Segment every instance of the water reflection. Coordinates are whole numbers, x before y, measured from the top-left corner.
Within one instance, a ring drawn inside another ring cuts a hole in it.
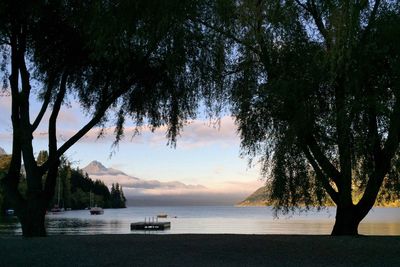
[[[123,228],[123,225],[121,221],[115,220],[107,221],[109,220],[99,220],[75,218],[57,218],[51,217],[46,220],[47,231],[50,235],[53,234],[105,234],[120,233]]]
[[[203,233],[262,234],[330,234],[334,221],[334,209],[330,208],[321,212],[311,212],[293,216],[274,218],[270,207],[255,208],[249,207],[244,208],[230,207],[132,207],[127,209],[113,210],[106,210],[104,215],[92,216],[86,211],[70,211],[56,215],[47,215],[46,220],[48,235],[112,234],[147,233],[162,234]],[[400,209],[375,208],[359,227],[359,233],[369,235],[400,235]],[[172,218],[162,219],[171,222],[171,229],[164,231],[155,232],[130,230],[130,223],[144,220],[144,218],[153,218],[161,212],[167,213]],[[21,228],[16,217],[10,217],[0,221],[0,235],[21,235]]]
[[[376,223],[362,223],[359,228],[359,232],[362,234],[366,234],[367,235],[370,233],[374,233],[374,235],[400,235],[400,223],[396,222],[378,223],[374,222]]]
[[[0,235],[21,235],[22,233],[21,226],[16,216],[8,216],[6,217],[0,217]]]

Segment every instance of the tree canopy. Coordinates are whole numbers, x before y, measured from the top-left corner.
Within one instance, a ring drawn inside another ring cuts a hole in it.
[[[4,179],[5,191],[14,202],[26,236],[45,234],[44,221],[45,208],[53,197],[61,156],[93,127],[102,127],[109,120],[115,123],[116,144],[124,136],[124,124],[130,119],[138,127],[145,125],[153,129],[163,125],[167,127],[166,137],[174,144],[182,126],[189,119],[195,117],[200,100],[211,110],[219,110],[229,99],[238,125],[244,154],[262,159],[263,173],[267,176],[270,195],[278,207],[286,211],[293,207],[321,204],[328,197],[338,206],[333,234],[357,234],[358,223],[365,217],[378,197],[398,197],[399,187],[398,169],[399,163],[400,122],[399,73],[400,3],[389,0],[362,1],[358,0],[326,1],[319,0],[243,1],[222,0],[214,1],[162,1],[158,0],[136,1],[42,1],[32,2],[7,0],[0,3],[0,43],[3,56],[1,70],[12,99],[13,150],[9,170]],[[57,119],[62,108],[73,96],[90,118],[67,141],[57,141]],[[33,134],[44,120],[48,111],[48,154],[44,162],[37,162],[34,156]],[[27,193],[23,194],[18,190],[22,158],[26,169]],[[30,100],[33,94],[43,103],[38,114],[30,114]],[[355,203],[352,197],[354,191],[361,191],[362,198]]]
[[[109,119],[115,123],[116,144],[124,134],[124,124],[128,118],[137,126],[145,125],[153,129],[163,125],[167,127],[166,136],[173,144],[183,124],[189,119],[194,117],[200,98],[214,99],[217,78],[209,74],[218,63],[214,50],[209,49],[210,39],[203,40],[203,28],[191,20],[199,10],[197,1],[120,1],[39,1],[35,2],[15,1],[3,1],[0,5],[0,43],[3,54],[2,69],[12,100],[13,151],[9,171],[4,179],[5,191],[13,201],[25,236],[45,235],[44,222],[45,209],[53,197],[61,155],[95,126],[103,127]],[[89,120],[68,139],[62,142],[58,141],[57,120],[63,106],[67,105],[72,96],[87,113]],[[43,122],[47,111],[49,118],[47,122],[48,150],[47,161],[38,163],[35,158],[33,143],[34,133]],[[27,193],[22,195],[18,188],[22,158],[26,169]],[[35,95],[42,104],[39,114],[30,114],[30,97]]]
[[[337,206],[337,214],[333,234],[356,234],[358,225],[373,205],[380,191],[380,197],[399,197],[399,183],[400,97],[400,56],[400,10],[398,1],[333,1],[299,0],[295,1],[221,1],[226,11],[213,21],[205,23],[235,43],[235,51],[228,54],[234,59],[225,67],[234,70],[231,95],[232,110],[237,122],[242,142],[243,153],[261,160],[263,173],[267,179],[269,196],[280,210],[287,212],[294,208],[306,207],[323,204],[328,196]],[[358,203],[351,198],[355,192],[362,195]],[[225,17],[231,18],[224,24]]]

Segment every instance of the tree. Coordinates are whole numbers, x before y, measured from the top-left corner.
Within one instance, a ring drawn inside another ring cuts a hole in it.
[[[136,126],[148,125],[152,130],[163,125],[167,126],[166,136],[173,144],[184,122],[194,117],[199,97],[204,94],[211,99],[212,89],[216,86],[207,74],[206,68],[213,68],[212,60],[215,54],[208,49],[207,42],[201,39],[203,29],[187,20],[197,12],[195,1],[118,1],[40,1],[32,2],[8,0],[0,2],[0,43],[4,57],[1,70],[7,79],[12,101],[11,116],[13,132],[11,165],[4,180],[5,192],[15,205],[17,215],[21,223],[24,236],[46,236],[44,221],[46,209],[54,194],[61,156],[91,129],[96,126],[104,126],[108,119],[115,117],[116,144],[123,137],[126,118],[131,118]],[[67,103],[70,96],[74,96],[90,117],[87,123],[62,144],[57,139],[57,120],[63,105]],[[34,159],[34,133],[45,118],[46,111],[50,115],[47,123],[48,131],[48,159],[41,165]],[[36,96],[43,103],[39,113],[31,120],[30,104],[31,96]],[[23,194],[17,189],[21,180],[20,171],[22,159],[26,170],[27,193]]]
[[[48,152],[45,150],[41,150],[38,155],[36,161],[38,165],[42,165],[43,164],[47,161],[49,156],[48,157]]]
[[[0,156],[0,182],[7,173],[11,159],[11,157],[10,155],[2,154]],[[1,218],[4,214],[6,209],[11,207],[7,207],[9,203],[5,197],[3,190],[0,187],[0,216]]]
[[[114,184],[114,182],[111,187],[110,197],[111,201],[111,208],[126,208],[126,199],[123,192],[122,187],[118,183]]]
[[[231,94],[232,110],[239,128],[243,153],[261,161],[269,190],[269,196],[275,203],[277,209],[286,212],[298,207],[323,204],[325,198],[329,197],[337,206],[336,219],[331,235],[358,235],[358,224],[369,212],[379,194],[394,197],[399,197],[400,86],[400,38],[400,7],[398,1],[322,1],[316,0],[262,1],[218,1],[214,8],[219,15],[210,20],[201,21],[205,26],[223,35],[234,43],[235,52],[228,54],[233,60],[224,67],[232,72]],[[362,196],[356,204],[352,197],[357,190]]]

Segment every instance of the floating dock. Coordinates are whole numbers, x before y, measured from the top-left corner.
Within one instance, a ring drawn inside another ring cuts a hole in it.
[[[131,230],[161,230],[170,229],[171,225],[171,223],[169,222],[138,222],[134,223],[131,223]]]

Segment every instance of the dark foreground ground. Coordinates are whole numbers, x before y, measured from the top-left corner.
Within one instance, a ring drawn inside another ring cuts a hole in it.
[[[253,235],[150,235],[106,235],[84,236],[53,236],[42,238],[24,239],[20,237],[0,237],[0,266],[189,266],[318,266],[400,266],[400,237],[341,237],[319,236]]]

